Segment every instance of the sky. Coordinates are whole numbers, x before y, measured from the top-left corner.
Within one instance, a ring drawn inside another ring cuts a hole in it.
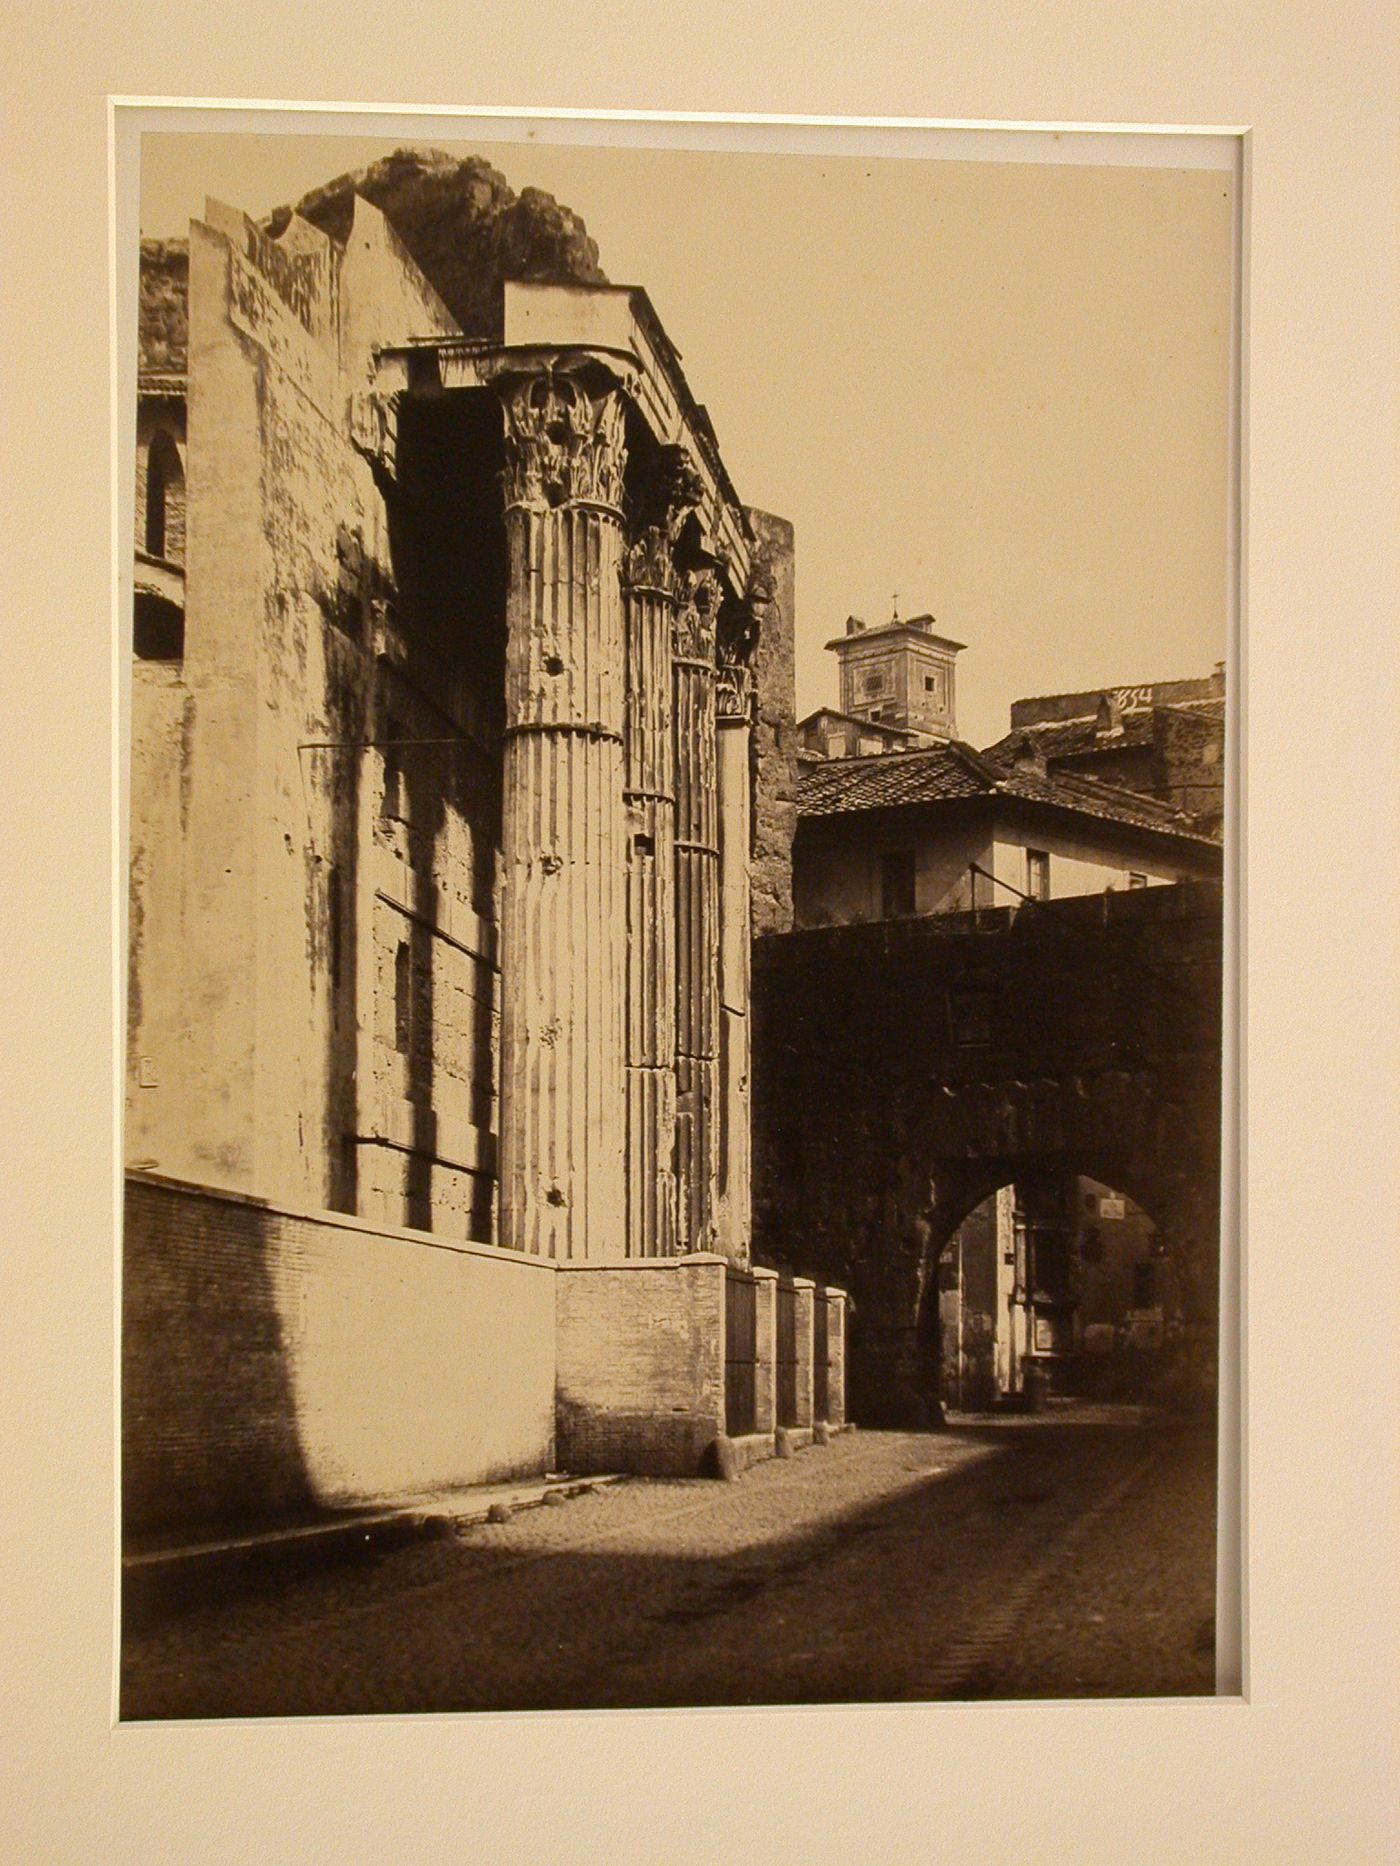
[[[539,186],[583,217],[610,281],[644,286],[681,355],[693,393],[708,409],[740,498],[794,521],[797,553],[797,699],[799,715],[837,699],[836,658],[823,650],[853,612],[870,623],[931,612],[941,633],[967,644],[958,667],[958,731],[979,747],[1003,734],[1014,697],[1204,675],[1226,654],[1233,180],[1215,169],[552,146],[482,138],[430,146],[486,156],[514,187]],[[401,145],[401,139],[149,131],[142,139],[141,222],[147,236],[180,236],[210,194],[256,217]]]

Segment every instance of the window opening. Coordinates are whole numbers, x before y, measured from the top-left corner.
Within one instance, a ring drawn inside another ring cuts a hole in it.
[[[407,943],[401,941],[395,950],[395,1047],[399,1053],[407,1055],[411,1051],[412,1033],[412,969],[410,949]]]
[[[882,918],[889,918],[913,914],[915,910],[915,856],[912,850],[886,852],[881,858],[881,896]]]

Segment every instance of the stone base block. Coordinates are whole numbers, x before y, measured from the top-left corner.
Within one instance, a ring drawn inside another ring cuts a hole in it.
[[[737,1470],[742,1471],[759,1462],[772,1459],[775,1450],[773,1433],[757,1432],[731,1439],[729,1443]]]
[[[556,1457],[559,1468],[580,1474],[626,1471],[646,1475],[696,1476],[712,1465],[714,1445],[724,1432],[724,1259],[708,1253],[679,1258],[558,1264],[556,1279]]]

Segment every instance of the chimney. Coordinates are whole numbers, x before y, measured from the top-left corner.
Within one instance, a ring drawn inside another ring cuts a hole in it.
[[[1016,744],[1013,755],[1013,767],[1019,771],[1030,771],[1045,776],[1047,768],[1045,758],[1033,739],[1028,733],[1023,733]]]

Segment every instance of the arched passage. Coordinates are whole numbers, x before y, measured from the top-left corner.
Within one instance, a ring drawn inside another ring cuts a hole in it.
[[[915,1334],[930,1386],[946,1409],[970,1412],[1034,1406],[1043,1395],[1150,1402],[1167,1386],[1185,1324],[1185,1281],[1169,1235],[1131,1195],[1075,1167],[1055,1163],[1003,1183],[960,1221],[941,1244],[931,1233]]]
[[[755,957],[755,1258],[849,1289],[848,1385],[852,1417],[867,1424],[925,1423],[938,1416],[938,1380],[919,1335],[925,1293],[948,1240],[971,1211],[1003,1185],[1054,1172],[1083,1174],[1126,1195],[1151,1216],[1180,1267],[1186,1325],[1213,1351],[1219,1235],[1221,1080],[1221,905],[1218,887],[1188,884],[994,914],[805,931],[758,941]],[[960,1002],[975,992],[981,1010],[975,1031],[957,1015]]]

